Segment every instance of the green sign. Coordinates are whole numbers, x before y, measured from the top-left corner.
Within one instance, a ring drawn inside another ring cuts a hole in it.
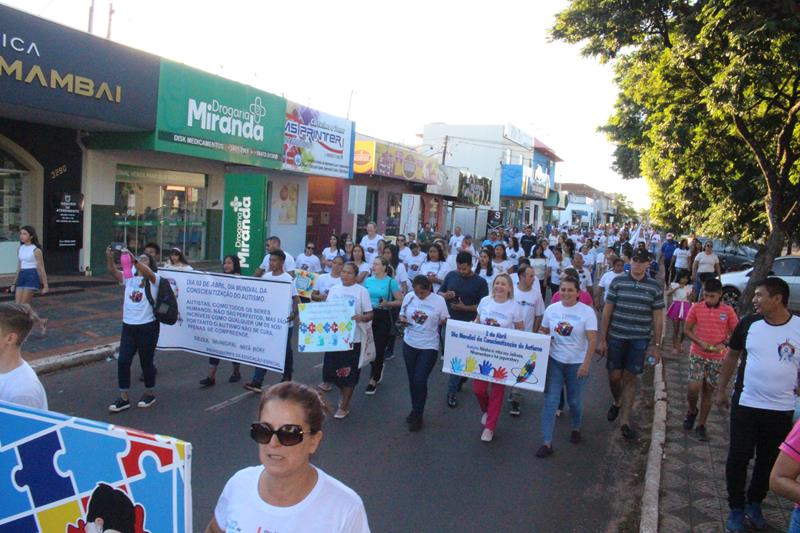
[[[264,257],[266,205],[266,176],[249,174],[225,174],[225,199],[223,219],[223,255],[237,255],[240,259],[242,274],[251,276]]]
[[[176,63],[161,59],[155,145],[156,150],[261,167],[279,169],[282,163],[286,100],[272,94]]]

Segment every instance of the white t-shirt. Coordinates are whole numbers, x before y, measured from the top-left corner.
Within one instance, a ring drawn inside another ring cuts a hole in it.
[[[704,252],[700,252],[695,258],[695,261],[698,265],[697,273],[715,273],[715,265],[719,263],[719,260],[715,253],[708,254]]]
[[[449,318],[449,312],[444,298],[436,293],[430,293],[424,300],[420,300],[413,291],[404,296],[401,308],[401,314],[408,322],[404,335],[404,341],[412,347],[423,350],[439,350],[439,322]]]
[[[294,278],[287,273],[288,272],[283,272],[279,275],[275,275],[270,271],[266,271],[261,277],[262,279],[266,279],[274,281],[282,281],[290,283],[291,298],[289,300],[288,304],[286,317],[290,316],[293,312],[293,308],[292,301],[294,297],[298,296],[297,290],[295,286]]]
[[[509,272],[513,264],[511,260],[507,259],[500,262],[496,262],[493,258],[492,260],[493,264],[493,270],[495,275],[506,273],[510,273]]]
[[[301,502],[289,507],[277,507],[266,502],[259,496],[258,483],[264,466],[254,466],[240,470],[227,482],[217,503],[214,514],[217,523],[223,531],[249,533],[263,532],[288,533],[303,533],[320,531],[343,533],[369,533],[369,527],[366,513],[362,500],[353,490],[316,467],[318,479],[313,489]]]
[[[494,278],[496,277],[497,273],[497,272],[493,270],[493,272],[491,276],[487,274],[487,270],[485,269],[480,269],[479,274],[480,278],[481,277],[486,281],[490,291],[493,284]]]
[[[653,233],[650,240],[651,244],[655,244],[656,245],[660,243],[661,239],[660,234],[656,232],[657,233]]]
[[[399,250],[398,251],[398,258],[401,262],[405,263],[409,262],[408,261],[410,257],[411,259],[412,255],[411,249],[407,246],[405,246],[405,247]],[[423,255],[423,259],[424,261],[424,257]]]
[[[534,257],[530,259],[531,265],[534,270],[537,280],[544,280],[546,275],[546,271],[548,264],[548,259],[544,257],[536,258]]]
[[[322,256],[325,261],[332,261],[335,257],[340,256],[344,258],[346,255],[344,251],[335,248],[327,247],[322,252]],[[324,272],[327,273],[331,272],[332,267],[328,266],[324,266]]]
[[[405,290],[410,290],[410,282],[408,274],[406,267],[403,263],[399,263],[396,269],[395,278],[399,285],[400,284],[401,288],[405,286]]]
[[[328,294],[328,301],[339,299],[354,298],[355,302],[355,314],[360,314],[372,311],[372,306],[368,291],[362,285],[356,284],[349,286],[338,284],[330,288]],[[354,339],[353,342],[356,343],[361,342],[361,337],[360,328],[355,327]]]
[[[558,242],[558,236],[556,235],[552,235],[552,234],[548,236],[548,243],[550,247],[554,247],[557,246]]]
[[[672,295],[672,301],[688,301],[688,297],[692,290],[692,286],[688,285],[681,287],[679,283],[673,281],[670,285],[670,289],[675,289]]]
[[[282,250],[285,255],[285,260],[283,266],[283,270],[286,272],[291,272],[295,270],[296,266],[295,260],[293,256],[286,251]],[[269,263],[270,253],[267,253],[261,263],[259,267],[266,272],[270,270]]]
[[[606,258],[605,254],[599,251],[595,254],[595,261],[594,263],[597,267],[597,265],[601,266],[605,264],[607,258]]]
[[[435,262],[427,261],[421,264],[418,274],[427,275],[432,272],[436,277],[443,281],[445,277],[450,270],[450,266],[444,261]],[[440,283],[433,283],[433,292],[437,293],[441,285]]]
[[[560,285],[560,277],[563,272],[563,270],[571,266],[571,261],[567,258],[563,256],[560,263],[554,258],[551,260],[549,265],[551,269],[551,276],[550,283],[556,285]]]
[[[45,391],[36,373],[25,360],[22,364],[16,368],[6,373],[0,373],[0,400],[20,405],[46,410],[48,409],[48,405]]]
[[[361,240],[360,244],[363,248],[365,252],[365,258],[368,263],[371,263],[378,253],[378,242],[382,240],[384,236],[377,234],[372,240],[368,235],[364,235]]]
[[[518,266],[520,257],[525,257],[524,253],[524,249],[520,247],[519,251],[512,248],[510,246],[507,250],[508,259],[513,266]]]
[[[296,259],[297,268],[304,271],[316,273],[322,272],[321,264],[319,258],[315,255],[309,256],[305,254],[300,254]]]
[[[367,277],[372,274],[372,270],[371,266],[372,262],[370,261],[368,262],[364,262],[360,265],[358,266],[358,270],[357,274],[359,275],[365,272],[367,273]]]
[[[464,239],[465,235],[463,234],[458,236],[454,235],[450,237],[449,243],[451,254],[457,253],[457,252],[461,245]]]
[[[587,305],[579,302],[570,307],[565,306],[560,301],[550,305],[545,311],[541,326],[549,329],[551,338],[550,351],[550,357],[564,364],[578,364],[583,363],[588,347],[587,331],[597,331],[597,318],[593,309]]]
[[[327,296],[331,288],[336,285],[341,285],[342,282],[340,277],[335,278],[329,273],[325,273],[318,277],[316,282],[315,289],[322,295]]]
[[[123,280],[125,291],[123,307],[123,323],[130,325],[139,325],[151,323],[156,320],[153,309],[144,292],[145,282],[145,278],[139,275]],[[158,295],[158,288],[160,276],[156,273],[156,281],[150,284],[150,293],[154,303]]]
[[[419,271],[422,264],[426,262],[426,258],[425,254],[420,253],[415,256],[413,254],[409,253],[407,260],[404,262],[406,266],[408,273],[410,279],[411,279],[420,273]]]
[[[605,273],[601,278],[599,282],[599,286],[605,290],[607,290],[610,285],[611,281],[617,277],[624,274],[625,272],[616,273],[612,270]]]
[[[513,300],[508,300],[502,303],[497,303],[491,295],[482,298],[477,309],[481,324],[510,329],[515,329],[515,323],[524,322],[524,313],[521,306]]]
[[[675,268],[688,270],[690,266],[691,251],[688,249],[684,249],[678,248],[673,251],[673,256],[675,259]]]
[[[578,273],[580,281],[580,290],[586,290],[593,286],[593,282],[591,272],[588,267],[584,266],[582,270],[578,270]]]
[[[520,305],[523,311],[524,331],[533,332],[534,321],[536,316],[542,316],[545,310],[545,306],[543,300],[540,287],[538,282],[534,281],[529,291],[522,291],[517,282],[515,282],[514,289],[514,301]]]

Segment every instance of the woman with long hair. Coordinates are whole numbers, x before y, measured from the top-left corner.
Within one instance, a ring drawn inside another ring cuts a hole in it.
[[[241,270],[240,259],[236,254],[224,256],[223,263],[223,273],[235,276],[241,276]],[[204,389],[215,385],[215,379],[217,370],[220,363],[220,359],[215,357],[210,357],[207,377],[201,380],[200,384]],[[233,371],[228,380],[229,383],[236,383],[241,380],[240,363],[233,361]]]
[[[426,260],[420,267],[419,273],[428,277],[432,284],[434,292],[438,291],[445,277],[450,270],[449,266],[445,259],[444,253],[440,244],[434,243],[428,249]]]
[[[548,260],[544,254],[544,248],[540,245],[535,245],[532,250],[530,261],[531,265],[534,270],[535,276],[540,286],[541,293],[544,297],[546,293],[547,281],[547,274]]]
[[[522,330],[524,326],[524,314],[522,308],[514,299],[513,282],[508,274],[498,274],[493,283],[491,293],[482,299],[477,308],[477,316],[475,322],[481,324],[492,327]],[[484,429],[480,439],[484,442],[489,442],[493,439],[505,395],[506,386],[477,379],[473,383],[473,389],[482,412],[481,423]]]
[[[516,269],[519,263],[519,258],[524,257],[524,249],[519,245],[519,240],[516,236],[512,236],[510,240],[510,244],[506,250],[507,257],[510,262],[511,268]]]
[[[180,270],[194,270],[186,258],[182,250],[177,247],[173,247],[170,252],[169,260],[163,267]]]
[[[334,234],[330,236],[329,242],[329,246],[322,251],[322,256],[324,269],[324,273],[330,273],[333,265],[333,259],[338,256],[345,257],[345,252],[341,245],[338,237]]]
[[[352,252],[354,245],[353,241],[348,239],[342,242],[346,243],[344,245],[344,250],[345,254],[344,256],[345,262],[351,262],[352,260]]]
[[[372,267],[372,274],[364,282],[364,287],[369,293],[373,313],[372,328],[376,355],[375,359],[371,364],[371,376],[365,391],[366,395],[374,395],[378,385],[382,380],[383,376],[385,351],[390,339],[391,328],[394,321],[391,310],[400,307],[403,298],[403,294],[397,281],[389,275],[389,262],[384,256],[375,256]]]
[[[49,287],[40,243],[36,231],[33,226],[25,225],[19,231],[20,245],[18,251],[18,262],[15,280],[11,287],[15,295],[15,303],[27,304],[31,301],[35,293],[48,294]]]
[[[508,257],[506,247],[504,244],[498,244],[494,246],[494,254],[492,260],[493,268],[497,275],[505,273],[510,273],[512,264]]]
[[[475,268],[475,272],[486,281],[488,286],[492,286],[496,274],[493,268],[492,256],[494,256],[494,252],[492,248],[484,248],[480,251],[477,264]]]
[[[389,275],[396,280],[400,288],[401,293],[404,295],[410,290],[410,284],[406,268],[404,263],[400,262],[398,255],[398,249],[396,245],[392,244],[388,244],[384,249],[383,256],[389,263],[388,270]],[[385,361],[389,361],[395,357],[395,352],[396,336],[390,333],[385,352]],[[392,316],[392,323],[397,321],[399,314],[399,307],[394,307],[390,309]]]
[[[352,262],[357,268],[357,283],[362,284],[371,272],[371,265],[366,260],[366,253],[364,249],[360,244],[355,244],[352,249]]]

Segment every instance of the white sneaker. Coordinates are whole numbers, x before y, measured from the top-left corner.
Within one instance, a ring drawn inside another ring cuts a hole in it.
[[[483,413],[482,417],[481,418],[481,425],[484,426],[485,426],[487,421],[488,415],[487,413]]]
[[[483,430],[481,437],[481,441],[486,442],[491,442],[493,439],[493,431],[487,428]]]

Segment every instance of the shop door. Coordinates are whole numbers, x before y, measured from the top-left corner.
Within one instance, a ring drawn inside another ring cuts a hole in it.
[[[377,223],[378,217],[378,190],[367,189],[365,215],[357,215],[357,223],[356,238],[353,243],[358,243],[362,237],[366,234],[366,224],[371,221]]]
[[[400,220],[402,208],[402,193],[388,193],[387,196],[388,216],[386,220],[386,226],[385,235],[393,236],[397,236],[400,228]]]

